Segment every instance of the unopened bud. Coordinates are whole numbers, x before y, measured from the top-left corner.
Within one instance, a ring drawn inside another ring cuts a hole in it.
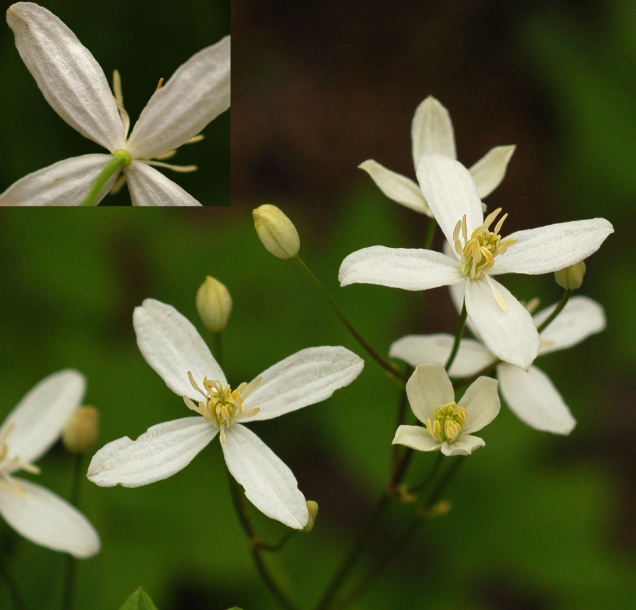
[[[434,518],[442,516],[446,514],[451,510],[452,506],[450,502],[445,500],[442,500],[431,506],[427,508],[421,513],[423,518]]]
[[[555,273],[555,280],[558,285],[567,290],[575,290],[581,287],[586,270],[586,264],[582,261],[578,263],[556,272]]]
[[[318,503],[309,499],[306,503],[309,514],[309,519],[306,525],[303,529],[303,531],[308,533],[313,529],[318,512]]]
[[[77,409],[71,417],[64,430],[63,437],[63,443],[67,450],[73,453],[85,453],[93,447],[97,440],[99,435],[99,414],[96,408],[91,406],[82,406]]]
[[[275,256],[282,259],[287,259],[295,257],[298,253],[300,245],[299,235],[294,225],[288,217],[277,207],[270,204],[265,204],[253,210],[253,215],[256,231],[261,241],[267,250]]]
[[[196,300],[196,307],[204,325],[211,331],[215,333],[221,332],[225,327],[228,321],[232,307],[232,299],[225,285],[211,276],[207,276],[204,282],[197,291]]]

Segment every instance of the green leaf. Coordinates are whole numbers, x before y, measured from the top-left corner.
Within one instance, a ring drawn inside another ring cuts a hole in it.
[[[140,587],[127,599],[121,607],[120,610],[158,610],[146,592]]]

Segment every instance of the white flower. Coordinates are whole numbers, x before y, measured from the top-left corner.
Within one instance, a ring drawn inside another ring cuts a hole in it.
[[[7,9],[7,22],[14,32],[16,45],[25,64],[35,79],[45,98],[62,119],[83,135],[107,149],[113,154],[90,154],[65,160],[25,176],[0,195],[0,200],[10,205],[40,206],[45,205],[79,205],[85,200],[92,186],[116,153],[130,159],[130,164],[122,169],[128,184],[133,205],[148,206],[197,206],[202,205],[176,184],[149,165],[166,165],[152,159],[163,157],[195,136],[213,119],[230,106],[230,36],[200,51],[179,68],[168,82],[153,94],[127,140],[129,122],[116,87],[119,101],[113,96],[103,71],[93,56],[62,21],[46,9],[34,3],[20,2]],[[116,181],[118,171],[100,192],[97,202],[105,196]]]
[[[546,374],[533,365],[527,371],[500,361],[496,367],[501,393],[511,410],[524,422],[535,429],[560,434],[569,434],[574,427],[576,422],[560,394]],[[540,335],[541,344],[539,355],[568,348],[579,343],[589,336],[605,329],[605,317],[602,307],[590,298],[577,296],[570,299],[563,310]],[[390,348],[390,355],[401,359],[414,366],[422,362],[446,362],[451,350],[454,338],[446,333],[424,336],[410,335],[397,340]],[[498,359],[480,342],[463,338],[455,360],[449,372],[452,377],[470,377],[497,363]],[[534,316],[534,322],[538,328],[555,309],[554,304]]]
[[[452,123],[448,111],[435,97],[429,96],[417,107],[412,123],[411,133],[412,141],[412,153],[415,169],[422,154],[440,154],[456,159],[455,143]],[[429,216],[434,216],[425,198],[417,184],[412,180],[385,168],[374,160],[367,160],[358,166],[367,172],[386,196],[406,207]],[[491,193],[503,181],[508,163],[516,147],[512,145],[494,147],[469,170],[477,186],[479,194],[482,199]]]
[[[65,370],[49,376],[36,385],[20,402],[9,415],[0,429],[0,514],[18,533],[35,543],[51,549],[67,552],[78,558],[90,557],[100,551],[99,535],[84,516],[64,500],[41,486],[14,476],[15,471],[23,470],[33,473],[41,472],[33,463],[40,458],[61,435],[66,424],[74,412],[79,406],[85,391],[85,378],[74,370]]]
[[[461,285],[468,316],[479,335],[492,353],[502,360],[527,370],[538,353],[539,338],[530,314],[509,291],[492,277],[505,273],[542,274],[562,269],[586,258],[596,251],[613,229],[611,223],[601,218],[562,223],[513,233],[503,241],[499,233],[506,214],[497,223],[493,230],[490,226],[501,210],[495,210],[484,221],[481,200],[469,172],[457,161],[441,155],[423,155],[420,160],[418,176],[422,190],[449,245],[448,254],[422,249],[394,249],[378,246],[362,249],[346,257],[341,266],[339,276],[342,287],[354,283],[369,283],[411,290],[424,290],[442,286]]]
[[[494,420],[501,408],[497,390],[497,381],[487,377],[479,377],[466,391],[460,400],[455,404],[453,387],[443,367],[438,363],[418,364],[406,385],[406,391],[413,413],[425,426],[400,425],[392,444],[400,444],[419,451],[429,451],[440,450],[447,456],[471,454],[476,449],[485,445],[484,440],[471,434],[481,429]]]
[[[133,319],[139,347],[145,359],[175,393],[183,397],[186,405],[199,415],[153,426],[135,441],[125,437],[108,444],[96,453],[89,467],[88,478],[98,485],[136,487],[164,479],[183,469],[218,433],[226,463],[231,475],[244,487],[247,498],[263,513],[293,528],[303,529],[309,517],[305,499],[291,470],[252,432],[242,424],[246,422],[267,420],[327,399],[334,391],[351,383],[362,370],[363,360],[343,347],[319,347],[302,350],[266,370],[249,384],[243,383],[232,391],[224,374],[193,325],[172,307],[149,298],[135,310]]]

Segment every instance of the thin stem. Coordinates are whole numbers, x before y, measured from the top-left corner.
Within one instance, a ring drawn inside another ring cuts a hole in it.
[[[95,206],[98,202],[98,198],[104,187],[112,177],[122,169],[130,164],[131,160],[130,154],[124,150],[118,150],[113,153],[113,158],[106,166],[92,186],[85,200],[79,205],[84,206]]]
[[[558,316],[565,306],[569,300],[573,293],[574,290],[566,289],[561,299],[554,310],[550,315],[537,329],[538,333],[540,333]]]
[[[362,551],[367,545],[371,539],[377,524],[390,504],[391,498],[386,492],[380,499],[369,520],[336,573],[316,607],[316,610],[324,610],[330,606],[349,573],[356,563]]]
[[[444,367],[448,371],[449,371],[453,363],[458,352],[466,324],[467,316],[466,304],[464,300],[461,312],[451,352]]]
[[[213,350],[214,357],[219,365],[222,367],[223,365],[223,351],[222,332],[213,332]]]
[[[76,578],[77,559],[69,554],[66,557],[64,583],[62,597],[62,610],[72,610],[74,606],[74,597]],[[83,454],[77,452],[74,456],[71,490],[69,498],[69,502],[76,508],[79,506],[83,469]]]
[[[430,218],[427,226],[426,231],[423,247],[425,249],[431,249],[436,229],[438,224],[434,218]]]
[[[21,595],[17,585],[11,574],[9,572],[3,562],[0,561],[0,578],[4,581],[15,610],[27,610],[27,607]]]
[[[332,295],[302,259],[297,255],[293,259],[303,271],[314,283],[321,291],[327,299],[337,315],[352,335],[369,355],[394,378],[402,381],[406,381],[405,375],[401,372],[399,368],[382,357],[362,336],[353,325],[342,311]]]
[[[252,558],[261,578],[266,586],[285,610],[297,610],[297,606],[291,602],[287,596],[280,587],[267,567],[261,554],[263,546],[258,537],[249,515],[248,508],[245,502],[241,489],[234,479],[228,474],[228,478],[231,490],[231,494],[238,518],[250,542]]]
[[[438,473],[443,461],[444,457],[440,450],[437,454],[434,464],[426,478],[419,484],[415,486],[411,486],[409,489],[410,492],[416,492],[420,491],[429,485]]]

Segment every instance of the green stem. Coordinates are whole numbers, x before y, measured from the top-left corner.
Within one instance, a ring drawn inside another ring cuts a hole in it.
[[[213,338],[213,350],[214,357],[219,365],[222,367],[223,365],[223,353],[222,332],[212,332]]]
[[[266,586],[285,610],[297,610],[297,606],[291,602],[287,596],[280,587],[269,570],[261,555],[262,549],[267,546],[262,544],[258,538],[256,531],[252,524],[246,504],[240,487],[228,472],[228,478],[230,485],[232,497],[239,521],[250,541],[252,558],[261,578]]]
[[[561,312],[569,300],[573,293],[574,290],[566,289],[561,299],[554,310],[550,315],[537,329],[538,333],[541,333]]]
[[[451,352],[444,367],[448,373],[453,363],[458,352],[466,324],[467,316],[466,304],[464,300],[461,312]]]
[[[321,291],[327,299],[337,315],[352,335],[369,355],[394,378],[402,381],[406,381],[406,377],[396,366],[384,359],[360,334],[342,311],[332,295],[302,259],[298,255],[293,258],[302,270],[314,283]]]
[[[99,197],[104,187],[113,176],[123,168],[129,166],[132,160],[130,154],[124,149],[113,152],[113,158],[106,166],[92,186],[85,200],[79,205],[84,206],[93,206],[97,205]]]
[[[423,247],[425,249],[431,249],[435,233],[437,227],[437,223],[434,218],[430,218],[427,226],[426,231]]]
[[[74,597],[76,578],[77,559],[68,553],[66,560],[61,610],[72,610],[74,603]],[[71,491],[69,501],[74,507],[78,508],[80,499],[81,484],[83,479],[83,454],[77,452],[74,456]]]
[[[10,573],[5,566],[3,562],[0,562],[0,578],[4,581],[15,610],[27,610],[27,607],[22,597],[15,581]]]
[[[365,527],[360,534],[345,559],[336,573],[316,607],[316,610],[325,610],[331,605],[341,586],[344,582],[352,568],[354,567],[359,556],[372,538],[376,526],[390,504],[391,498],[390,494],[384,493],[378,503]]]

